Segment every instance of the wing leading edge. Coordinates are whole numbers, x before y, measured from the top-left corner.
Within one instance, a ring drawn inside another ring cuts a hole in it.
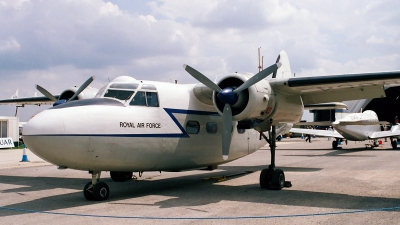
[[[54,102],[55,101],[51,100],[45,96],[40,96],[42,97],[32,97],[16,98],[6,99],[0,100],[0,105],[17,105],[15,104],[24,105],[50,105],[54,103]],[[59,97],[59,95],[55,95],[54,97],[58,99]]]
[[[291,127],[290,132],[295,133],[299,133],[312,135],[328,137],[341,138],[341,139],[344,137],[335,131],[333,130],[327,130],[309,129],[296,128],[292,128]]]
[[[270,80],[271,86],[273,86],[275,90],[290,94],[301,94],[304,105],[311,104],[315,104],[329,102],[342,101],[360,99],[385,97],[384,86],[387,85],[400,85],[400,71],[396,71],[392,72],[381,72],[373,73],[349,74],[326,76],[302,77],[283,79]]]

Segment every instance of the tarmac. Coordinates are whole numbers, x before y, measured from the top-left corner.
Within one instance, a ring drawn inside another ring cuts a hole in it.
[[[83,197],[82,189],[91,177],[87,171],[61,170],[39,158],[27,149],[28,162],[20,162],[22,158],[22,150],[0,150],[0,224],[110,224],[114,223],[137,224],[274,224],[400,224],[400,191],[398,185],[400,181],[400,150],[393,150],[389,142],[384,142],[379,147],[366,149],[365,145],[369,141],[342,143],[342,149],[333,150],[327,138],[313,138],[310,144],[299,138],[287,138],[277,143],[276,166],[284,170],[286,180],[291,181],[293,186],[279,191],[265,190],[259,187],[259,172],[269,164],[270,154],[268,145],[254,153],[238,160],[219,166],[217,170],[209,171],[196,170],[184,172],[145,172],[140,178],[138,173],[134,173],[137,179],[121,183],[112,181],[108,172],[102,172],[102,180],[109,185],[111,194],[108,200],[102,202],[88,201]]]

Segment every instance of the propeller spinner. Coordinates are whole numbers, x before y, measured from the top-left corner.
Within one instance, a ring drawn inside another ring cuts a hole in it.
[[[281,65],[280,61],[272,65],[256,74],[237,88],[233,87],[227,87],[222,89],[203,74],[191,67],[185,64],[183,66],[184,69],[197,80],[218,93],[217,95],[219,100],[225,104],[224,106],[222,118],[223,119],[222,140],[222,149],[223,159],[226,160],[228,159],[229,152],[231,140],[232,123],[233,119],[231,106],[235,104],[238,101],[239,97],[238,93],[246,89],[260,81],[276,71]]]

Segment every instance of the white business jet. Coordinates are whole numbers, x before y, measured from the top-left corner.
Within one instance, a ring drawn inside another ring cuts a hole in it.
[[[141,80],[128,77],[118,77],[100,89],[94,98],[71,101],[55,106],[38,114],[28,121],[23,130],[23,138],[29,149],[42,158],[62,168],[67,168],[90,171],[93,179],[85,185],[83,192],[87,200],[106,200],[110,193],[108,185],[100,180],[101,171],[110,171],[111,178],[116,181],[124,181],[132,178],[132,172],[155,171],[177,171],[207,167],[211,168],[245,156],[254,152],[269,142],[271,150],[271,164],[261,172],[259,181],[262,188],[279,190],[286,184],[283,170],[275,168],[275,142],[278,128],[290,129],[291,124],[300,122],[305,104],[311,104],[368,98],[384,97],[383,85],[400,83],[400,72],[389,72],[310,77],[292,77],[287,54],[282,50],[275,64],[254,75],[247,73],[233,73],[222,78],[216,83],[188,65],[184,65],[184,69],[202,84],[178,84]],[[261,135],[265,140],[260,139]]]
[[[375,140],[371,146],[372,147],[378,147],[377,139],[382,138],[390,138],[393,149],[397,149],[397,140],[400,135],[399,125],[392,126],[390,131],[381,131],[381,125],[385,125],[390,123],[383,121],[379,121],[376,113],[372,110],[368,110],[361,113],[352,113],[348,115],[341,119],[339,119],[328,125],[332,125],[334,130],[305,129],[299,128],[291,128],[290,132],[294,133],[298,133],[321,136],[328,137],[334,137],[335,139],[332,143],[332,148],[335,149],[338,147],[338,141],[344,139],[352,141],[356,141]],[[315,122],[316,125],[320,122]]]

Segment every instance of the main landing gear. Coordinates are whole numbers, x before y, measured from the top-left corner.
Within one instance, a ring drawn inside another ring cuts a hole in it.
[[[290,187],[292,186],[290,181],[285,181],[285,176],[283,170],[275,168],[275,160],[276,138],[276,127],[272,125],[272,130],[268,132],[269,136],[268,139],[262,132],[261,134],[264,138],[270,145],[269,144],[271,151],[271,163],[268,168],[262,170],[260,176],[260,187],[264,189],[276,190],[280,190],[284,187]]]

